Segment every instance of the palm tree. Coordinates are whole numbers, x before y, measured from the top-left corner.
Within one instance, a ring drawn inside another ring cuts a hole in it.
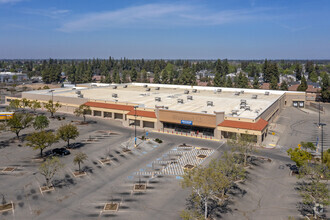
[[[83,162],[87,159],[87,155],[86,154],[82,152],[78,152],[75,156],[73,160],[73,162],[76,166],[77,163],[79,167],[79,173],[81,172],[80,165],[81,163],[85,163]]]

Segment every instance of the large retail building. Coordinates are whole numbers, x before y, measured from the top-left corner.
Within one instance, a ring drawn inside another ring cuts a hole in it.
[[[74,87],[66,87],[53,90],[36,90],[22,93],[22,97],[31,100],[47,101],[51,99],[63,105],[59,111],[71,113],[80,105],[84,104],[91,107],[91,116],[122,121],[124,126],[137,126],[146,130],[177,134],[214,139],[234,138],[238,135],[250,135],[256,142],[261,143],[267,135],[269,125],[285,106],[304,107],[306,103],[306,96],[304,92],[296,92],[265,90],[210,87],[171,85],[152,84],[133,83],[116,85],[102,84],[85,84]],[[13,98],[7,97],[7,103]]]

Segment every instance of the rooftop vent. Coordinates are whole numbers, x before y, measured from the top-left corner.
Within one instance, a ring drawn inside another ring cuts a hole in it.
[[[267,91],[266,90],[265,95],[269,95],[269,92]]]
[[[213,101],[207,101],[207,106],[213,106]]]
[[[164,109],[168,110],[170,108],[167,106],[165,106]]]
[[[78,97],[79,98],[83,98],[83,94],[79,94]]]
[[[113,86],[113,89],[117,89],[117,86]]]
[[[193,96],[187,96],[187,100],[193,100]]]
[[[76,90],[75,86],[73,89],[72,87],[72,90]]]
[[[197,89],[193,89],[192,92],[195,93],[197,92]]]
[[[146,91],[150,91],[152,89],[148,88],[147,87]]]
[[[217,93],[221,93],[222,91],[222,89],[217,89]]]
[[[246,103],[241,103],[240,105],[240,109],[245,109],[246,105]]]
[[[118,94],[114,93],[112,95],[113,98],[118,98]]]
[[[185,103],[183,101],[183,99],[177,99],[177,103],[181,104]]]
[[[245,106],[245,110],[249,110],[250,112],[250,107],[251,106],[247,105]]]
[[[184,94],[189,94],[189,90],[184,90]]]
[[[160,87],[156,87],[155,90],[160,90]]]
[[[146,88],[149,86],[147,85],[142,86],[145,88]]]
[[[244,94],[244,90],[241,90],[240,93],[243,94]]]
[[[244,99],[242,99],[240,100],[241,104],[244,103],[246,104],[246,100]]]
[[[202,113],[207,113],[207,111],[202,111]]]
[[[256,108],[255,113],[259,113],[259,109],[257,109]]]
[[[235,95],[238,96],[240,95],[240,92],[236,91],[238,92],[235,92]]]
[[[159,101],[161,101],[161,97],[155,97],[155,101],[161,102]]]
[[[127,85],[124,85],[123,88],[127,88]]]
[[[252,99],[257,99],[258,95],[254,94],[253,96],[252,94]]]
[[[78,90],[77,89],[76,94],[80,95],[81,93],[82,92]]]

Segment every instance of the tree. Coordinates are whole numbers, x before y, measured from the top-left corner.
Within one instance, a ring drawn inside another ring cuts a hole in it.
[[[69,147],[71,138],[73,140],[74,140],[79,136],[79,132],[76,126],[75,126],[71,124],[61,126],[57,131],[57,134],[58,138],[62,139],[63,141],[67,142],[67,147]]]
[[[328,167],[322,164],[309,164],[305,163],[299,170],[299,174],[298,178],[302,178],[306,181],[301,182],[299,189],[300,193],[303,198],[303,203],[313,207],[314,218],[318,215],[318,205],[330,205],[330,199],[329,190],[328,186],[326,182],[321,182],[321,179],[330,179],[330,171]]]
[[[254,75],[253,86],[254,89],[259,89],[260,87],[259,80],[256,74]]]
[[[12,109],[16,111],[17,110],[21,108],[21,104],[19,99],[12,99],[9,104],[9,109]]]
[[[328,73],[324,72],[322,76],[321,85],[321,97],[324,102],[329,102],[330,100],[330,84],[329,77]]]
[[[46,186],[50,186],[50,182],[59,170],[65,166],[60,162],[60,161],[58,157],[50,157],[52,158],[47,158],[45,162],[40,165],[39,170],[40,174],[44,176],[46,181]]]
[[[48,147],[57,142],[57,138],[53,132],[49,131],[48,132],[44,131],[39,131],[41,132],[35,132],[33,133],[27,137],[27,142],[28,140],[27,146],[31,147],[35,150],[40,150],[40,157],[44,156],[43,155],[43,150]]]
[[[46,108],[49,113],[50,111],[51,117],[54,117],[54,115],[57,111],[57,110],[61,108],[63,106],[58,102],[57,101],[54,105],[53,100],[49,100],[48,103],[44,103],[44,107]]]
[[[78,152],[75,156],[73,160],[73,162],[75,165],[78,164],[79,170],[80,173],[81,171],[80,167],[81,163],[85,163],[83,162],[87,159],[87,155],[86,154],[82,152]]]
[[[34,112],[35,113],[37,109],[41,108],[41,103],[39,101],[35,100],[30,102],[30,106],[29,106]]]
[[[33,127],[37,130],[43,130],[49,126],[49,121],[47,117],[43,115],[38,115],[40,116],[36,116],[34,120]]]
[[[114,83],[118,83],[117,84],[121,83],[120,76],[117,68],[116,67],[113,73],[113,79]]]
[[[233,83],[232,82],[231,77],[228,76],[226,82],[226,87],[232,88],[233,87]]]
[[[154,76],[153,83],[159,84],[160,82],[160,69],[158,65],[156,65],[154,69]]]
[[[214,82],[214,86],[219,87],[225,86],[224,85],[222,79],[223,74],[223,70],[222,63],[220,59],[219,58],[216,62],[215,75],[213,82]]]
[[[162,72],[161,77],[161,83],[163,84],[167,84],[169,80],[168,78],[168,74],[166,69],[165,68]]]
[[[306,150],[302,150],[298,148],[293,149],[291,148],[287,150],[288,155],[290,156],[291,160],[295,162],[298,167],[300,167],[307,163],[308,161],[312,159],[312,155],[308,152]]]
[[[142,69],[141,74],[142,78],[142,82],[145,83],[149,82],[148,81],[148,77],[147,72],[145,69]]]
[[[137,72],[135,68],[132,69],[130,75],[131,73],[131,80],[132,82],[136,82],[137,78]]]
[[[286,81],[283,81],[281,84],[280,89],[286,91],[288,90],[288,83],[287,85]]]
[[[30,102],[28,99],[24,98],[20,101],[21,104],[21,108],[23,108],[23,112],[25,112],[25,109],[28,107],[30,107],[31,100]]]
[[[183,177],[183,181],[181,183],[183,188],[191,187],[192,191],[192,197],[195,203],[195,218],[201,217],[203,210],[204,212],[204,218],[207,219],[209,215],[209,211],[208,206],[211,199],[219,198],[224,199],[224,197],[221,197],[225,193],[225,189],[229,187],[230,183],[229,179],[219,170],[220,166],[218,166],[217,162],[213,160],[208,167],[197,167],[190,171],[186,171]]]
[[[297,91],[306,91],[308,87],[307,82],[304,76],[302,76],[301,82],[297,89]]]
[[[298,62],[295,67],[296,79],[297,81],[301,80],[302,76],[302,68],[300,64]]]
[[[11,131],[15,133],[17,137],[18,140],[19,138],[19,134],[22,130],[31,126],[33,122],[33,118],[34,119],[32,115],[28,113],[14,113],[12,117],[9,119],[8,120],[7,125]]]
[[[78,109],[77,107],[74,112],[77,117],[83,116],[84,122],[86,121],[86,115],[90,113],[91,111],[90,106],[82,105],[80,105]]]
[[[271,77],[270,89],[273,90],[278,90],[278,82],[276,77],[274,76]]]
[[[229,145],[234,147],[234,150],[238,151],[242,156],[243,165],[246,166],[247,166],[247,159],[254,150],[255,152],[255,148],[256,136],[252,135],[250,135],[246,133],[247,134],[241,134],[235,139],[228,140],[228,142],[227,142]]]

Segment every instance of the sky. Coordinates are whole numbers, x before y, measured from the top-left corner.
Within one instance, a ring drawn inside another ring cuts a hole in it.
[[[61,59],[107,58],[111,56],[117,59],[125,57],[135,59],[234,59],[330,59],[330,0],[179,0],[175,1],[137,0],[0,0],[0,59],[46,59],[50,58]]]

